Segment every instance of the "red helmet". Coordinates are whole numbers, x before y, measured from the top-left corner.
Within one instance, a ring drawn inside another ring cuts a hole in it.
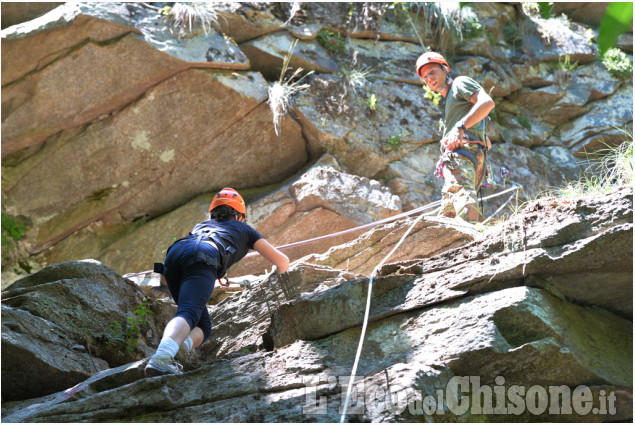
[[[446,66],[448,71],[450,70],[450,66],[441,54],[434,52],[426,52],[419,57],[416,62],[416,71],[419,77],[423,78],[421,74],[422,69],[427,65],[432,64],[438,64]]]
[[[216,194],[210,206],[210,212],[216,208],[221,206],[226,205],[234,209],[240,213],[246,215],[246,210],[244,201],[240,194],[235,190],[231,188],[224,188]]]

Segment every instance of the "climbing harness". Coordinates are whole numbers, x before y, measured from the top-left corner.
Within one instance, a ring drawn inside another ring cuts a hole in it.
[[[191,266],[196,263],[202,263],[217,270],[218,275],[218,281],[221,286],[229,286],[229,282],[226,276],[226,270],[224,266],[224,257],[231,247],[226,247],[214,234],[210,234],[209,229],[207,229],[196,234],[191,234],[183,238],[177,240],[166,250],[166,255],[175,244],[181,241],[196,238],[194,250],[194,255],[190,258],[181,263],[181,268],[184,269]],[[214,243],[219,253],[220,261],[214,256],[210,256],[199,250],[199,246],[204,237]],[[153,272],[158,273],[164,276],[167,274],[167,267],[162,263],[154,263]],[[143,272],[134,274],[124,275],[124,277],[131,277],[147,273],[149,272]],[[222,278],[227,280],[223,283]]]
[[[356,376],[356,372],[361,353],[363,347],[363,343],[368,322],[369,316],[371,297],[372,285],[374,276],[377,271],[398,248],[405,239],[415,225],[425,214],[421,214],[412,224],[408,230],[404,234],[398,243],[391,251],[373,270],[369,279],[369,284],[367,294],[366,310],[364,316],[358,347],[353,365],[345,399],[345,403],[341,414],[340,423],[344,422],[349,402],[353,384]],[[506,190],[490,196],[483,199],[490,199],[496,197],[513,190],[517,190],[521,187],[514,186]],[[493,217],[502,207],[498,211],[488,218],[486,221]]]
[[[483,201],[481,188],[483,187],[489,173],[487,159],[487,153],[491,147],[491,142],[487,135],[484,136],[485,142],[482,141],[474,134],[465,130],[464,135],[464,144],[477,144],[479,152],[475,153],[470,150],[463,147],[459,147],[453,151],[445,150],[440,156],[435,169],[435,177],[439,178],[443,178],[443,169],[445,164],[450,162],[453,154],[461,155],[472,163],[475,171],[475,177],[474,186],[479,204],[479,209],[482,213],[484,210]],[[482,153],[482,162],[478,158],[478,153]]]

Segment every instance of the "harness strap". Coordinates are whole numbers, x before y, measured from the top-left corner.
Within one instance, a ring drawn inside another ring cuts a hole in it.
[[[219,260],[214,256],[210,256],[199,250],[200,243],[203,238],[208,236],[204,234],[198,234],[196,240],[194,250],[194,255],[190,258],[186,260],[181,264],[181,268],[184,269],[198,263],[202,263],[217,270],[216,271],[219,275],[219,265],[222,269],[222,264],[219,264]],[[167,267],[162,263],[155,263],[154,271],[159,273],[165,276],[167,272]],[[168,248],[168,252],[176,243],[185,240],[190,239],[192,235],[189,235],[176,241]],[[224,284],[221,279],[226,273],[222,273],[218,278],[219,283],[223,286],[228,286],[230,282],[226,281]],[[221,244],[220,244],[210,237],[209,239],[213,241],[217,246],[221,246],[224,250],[226,248]],[[219,251],[219,256],[223,256],[222,255]]]

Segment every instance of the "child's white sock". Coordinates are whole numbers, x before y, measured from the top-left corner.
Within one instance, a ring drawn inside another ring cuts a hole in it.
[[[157,349],[156,354],[169,354],[173,359],[179,349],[179,346],[177,342],[170,338],[165,338],[161,340],[161,341]]]
[[[185,340],[184,343],[186,345],[188,353],[192,351],[193,345],[193,341],[189,335]]]

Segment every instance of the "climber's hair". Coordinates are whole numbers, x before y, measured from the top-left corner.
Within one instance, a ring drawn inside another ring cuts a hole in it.
[[[225,219],[228,220],[238,220],[242,218],[244,221],[244,214],[240,213],[233,208],[228,206],[223,205],[216,208],[210,212],[210,219],[214,219],[221,220]]]

